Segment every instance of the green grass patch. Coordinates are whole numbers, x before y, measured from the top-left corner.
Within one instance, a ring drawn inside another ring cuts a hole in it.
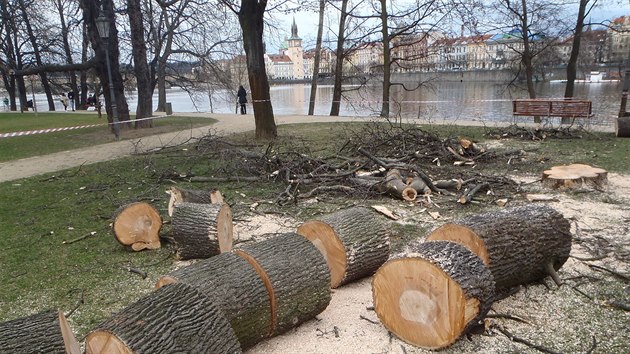
[[[33,112],[21,114],[17,113],[0,113],[0,133],[42,129],[67,127],[96,124],[102,124],[101,126],[56,132],[5,138],[0,138],[0,162],[24,158],[111,142],[115,140],[113,135],[106,124],[107,122],[105,116],[99,119],[96,114],[73,113],[40,113],[36,116]],[[154,126],[150,128],[136,129],[130,128],[121,130],[121,140],[140,138],[146,136],[182,130],[211,124],[217,121],[211,118],[173,116],[154,120]]]

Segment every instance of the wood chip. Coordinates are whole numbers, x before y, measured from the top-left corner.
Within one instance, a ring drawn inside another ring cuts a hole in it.
[[[372,208],[384,215],[393,220],[398,220],[401,218],[397,216],[391,211],[391,210],[384,206],[377,205],[373,205]]]
[[[508,199],[506,198],[502,198],[504,199],[497,199],[495,202],[498,206],[503,207],[508,203]]]
[[[428,214],[435,220],[437,220],[441,218],[441,216],[439,212],[430,212],[429,210]]]
[[[556,197],[550,195],[540,194],[528,194],[525,196],[527,200],[531,202],[546,201],[552,201],[556,202],[559,201]]]

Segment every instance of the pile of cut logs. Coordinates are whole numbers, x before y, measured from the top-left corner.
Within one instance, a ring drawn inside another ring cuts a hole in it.
[[[238,353],[269,337],[279,335],[320,314],[330,303],[331,289],[371,275],[374,309],[385,327],[404,341],[423,348],[444,348],[475,327],[481,325],[499,290],[538,280],[551,275],[556,282],[560,281],[556,272],[568,258],[571,242],[568,221],[559,213],[547,206],[531,205],[468,217],[436,229],[424,240],[416,240],[404,254],[390,256],[388,224],[371,208],[357,207],[341,210],[304,223],[295,230],[232,250],[232,213],[216,191],[202,193],[172,189],[169,210],[172,220],[172,230],[180,258],[206,258],[159,278],[155,290],[100,324],[85,337],[86,353],[147,353],[196,352]],[[80,347],[62,313],[53,311],[0,324],[0,348],[14,352],[79,353]],[[134,204],[117,213],[113,226],[117,240],[135,250],[155,248],[159,243],[159,232],[161,220],[150,205]],[[142,239],[143,236],[156,234],[158,239]],[[203,199],[194,199],[193,195],[203,195]]]

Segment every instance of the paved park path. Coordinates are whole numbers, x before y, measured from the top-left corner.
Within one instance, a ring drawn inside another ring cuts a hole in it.
[[[176,115],[184,116],[209,117],[219,120],[216,124],[175,132],[167,133],[139,138],[119,141],[67,151],[32,157],[0,163],[0,182],[15,180],[94,163],[111,160],[137,153],[147,151],[164,146],[175,145],[185,142],[193,138],[200,138],[212,130],[221,135],[239,132],[254,130],[255,128],[253,115],[244,115],[196,113],[181,113]],[[366,120],[364,118],[319,116],[276,116],[276,124],[305,123]]]

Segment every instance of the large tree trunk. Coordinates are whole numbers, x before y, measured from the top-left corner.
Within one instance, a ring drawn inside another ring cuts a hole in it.
[[[243,43],[246,54],[248,76],[251,92],[255,123],[255,134],[257,139],[274,139],[277,135],[277,129],[274,117],[272,105],[270,98],[269,87],[264,58],[263,32],[264,26],[264,15],[267,1],[249,0],[241,0],[241,6],[238,16],[243,36]]]
[[[478,255],[491,270],[496,282],[497,289],[508,288],[540,280],[550,275],[558,282],[555,271],[561,268],[568,258],[571,248],[572,239],[569,222],[558,212],[550,207],[533,204],[521,207],[513,208],[466,217],[440,227],[427,236],[427,240],[447,240],[462,244]]]
[[[311,87],[309,103],[308,115],[314,115],[315,102],[316,98],[317,84],[319,73],[319,69],[321,57],[321,51],[323,31],[325,6],[326,2],[325,0],[319,0],[319,11],[318,30],[317,34],[315,52],[314,61],[313,74],[311,82]]]
[[[17,354],[22,353],[81,354],[80,345],[73,333],[62,311],[47,311],[11,321],[0,323],[0,352]]]
[[[331,300],[330,285],[330,274],[324,258],[318,249],[307,239],[295,233],[287,233],[235,250],[235,252],[247,260],[257,271],[267,287],[271,306],[271,336],[281,334],[314,317],[325,309]]]
[[[348,0],[342,0],[338,35],[336,51],[336,60],[334,76],[334,81],[333,94],[330,115],[333,116],[338,116],[340,111],[342,92],[343,68],[345,35],[345,28],[346,20],[348,16],[347,11]]]
[[[271,330],[271,311],[269,294],[265,285],[253,266],[243,258],[230,251],[179,269],[159,279],[156,285],[157,288],[173,283],[183,283],[195,288],[212,300],[223,313],[230,323],[244,350],[254,345],[268,336]]]
[[[101,324],[86,336],[86,353],[200,353],[241,353],[238,341],[229,323],[223,314],[209,298],[194,288],[184,284],[172,284],[161,288],[122,310]]]
[[[171,187],[167,192],[170,196],[168,207],[168,215],[172,217],[175,205],[183,202],[205,204],[222,204],[224,201],[222,196],[219,190],[213,189],[208,191],[202,190],[192,190],[175,187]]]
[[[389,234],[384,224],[378,217],[374,211],[364,207],[357,207],[339,211],[322,217],[318,220],[309,221],[299,226],[297,232],[307,238],[318,248],[325,258],[331,273],[331,287],[335,288],[366,276],[372,275],[389,257]]]
[[[130,246],[135,251],[139,251],[145,249],[158,249],[161,245],[159,235],[162,224],[162,220],[157,210],[149,204],[144,202],[138,202],[127,205],[121,207],[116,211],[112,225],[112,231],[117,241],[123,245]]]
[[[406,342],[427,349],[440,349],[450,345],[463,334],[479,325],[489,310],[493,300],[495,287],[491,273],[479,257],[461,245],[446,241],[435,241],[417,244],[410,248],[410,253],[403,258],[395,259],[387,262],[377,271],[372,282],[374,308],[379,318],[387,329]]]
[[[142,10],[140,0],[127,0],[127,6],[131,36],[132,53],[134,61],[134,70],[136,78],[138,94],[138,102],[136,112],[136,119],[150,117],[153,111],[152,106],[152,95],[153,93],[146,52],[145,35]],[[136,128],[148,128],[153,126],[151,119],[136,122]]]
[[[193,259],[208,258],[221,253],[232,250],[233,235],[232,212],[230,208],[227,204],[203,204],[182,202],[175,204],[172,217],[172,236],[177,248],[177,258],[182,260],[189,259]]]

